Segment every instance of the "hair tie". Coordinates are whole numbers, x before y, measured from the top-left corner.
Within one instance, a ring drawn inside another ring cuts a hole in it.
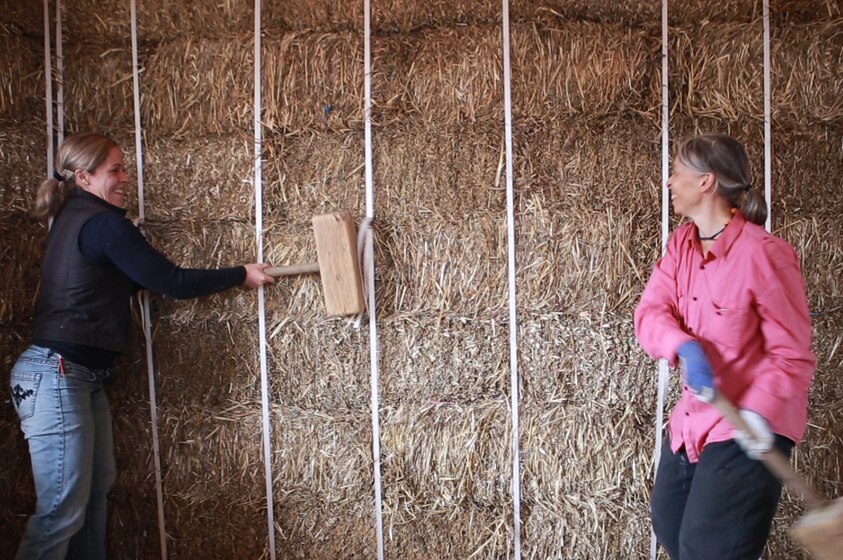
[[[54,170],[53,173],[53,177],[56,181],[61,182],[65,181],[65,179],[62,174],[61,174],[57,171]]]

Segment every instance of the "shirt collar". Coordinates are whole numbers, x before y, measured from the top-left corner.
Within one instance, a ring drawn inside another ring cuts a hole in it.
[[[77,198],[82,198],[96,202],[102,205],[108,209],[123,216],[127,215],[127,210],[116,206],[101,198],[79,187],[74,187],[69,192],[69,197]]]
[[[740,234],[746,222],[745,218],[739,210],[737,210],[725,228],[722,234],[718,236],[708,252],[707,258],[711,258],[719,256],[724,256],[728,253]],[[699,240],[699,231],[695,225],[694,228],[695,234],[691,236],[689,241],[696,250],[701,252],[701,244]]]

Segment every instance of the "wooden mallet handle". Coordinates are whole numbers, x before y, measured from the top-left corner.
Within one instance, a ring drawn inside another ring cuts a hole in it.
[[[300,264],[276,267],[269,267],[263,271],[268,275],[276,278],[282,276],[289,276],[293,275],[319,273],[320,268],[318,263],[303,263],[305,264]]]

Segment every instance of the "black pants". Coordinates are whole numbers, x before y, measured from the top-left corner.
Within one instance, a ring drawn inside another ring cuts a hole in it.
[[[683,448],[674,455],[666,437],[651,499],[651,514],[655,535],[672,560],[759,560],[765,546],[781,492],[781,484],[760,461],[750,459],[734,440],[705,445],[698,463],[690,464]],[[789,457],[793,444],[789,439],[776,435],[776,446]]]

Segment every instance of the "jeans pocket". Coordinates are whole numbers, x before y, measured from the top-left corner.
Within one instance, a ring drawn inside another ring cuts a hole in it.
[[[33,416],[35,409],[35,405],[39,387],[42,376],[42,372],[21,371],[23,372],[13,372],[11,378],[11,394],[15,407],[17,413],[21,421],[25,420]]]

